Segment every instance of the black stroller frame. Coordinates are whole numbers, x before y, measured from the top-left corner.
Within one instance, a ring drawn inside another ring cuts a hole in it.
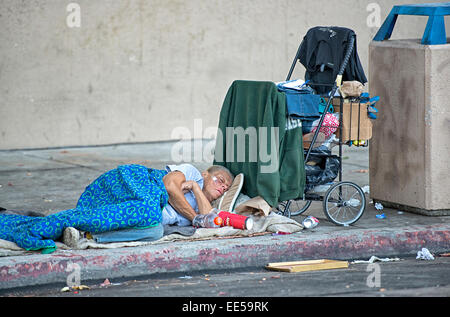
[[[339,128],[340,133],[339,144],[339,163],[338,182],[334,182],[327,190],[324,195],[316,193],[310,193],[305,191],[302,198],[282,202],[277,206],[278,213],[288,217],[299,215],[306,211],[310,205],[312,201],[323,201],[323,210],[327,218],[336,225],[347,226],[352,224],[359,220],[364,212],[366,204],[365,194],[358,184],[347,181],[342,181],[342,148],[343,98],[339,96],[340,101],[339,114]],[[328,84],[308,83],[308,85],[319,85],[332,86],[331,92],[328,98],[326,106],[321,116],[317,127],[315,131],[309,147],[305,154],[304,160],[305,166],[310,158],[311,153],[321,128],[322,128],[325,116],[329,110],[336,93],[342,82],[342,77],[351,55],[355,44],[355,38],[353,35],[349,40],[346,53],[341,65],[334,84]],[[290,80],[293,71],[300,56],[300,44],[288,74],[286,81]],[[303,205],[300,207],[294,207],[294,203]],[[359,138],[359,128],[358,130],[358,140]]]

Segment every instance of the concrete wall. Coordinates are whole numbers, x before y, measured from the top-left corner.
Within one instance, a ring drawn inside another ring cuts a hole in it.
[[[184,137],[210,138],[205,129],[217,126],[219,113],[224,97],[231,82],[236,79],[266,80],[277,81],[284,80],[301,39],[309,28],[318,25],[338,25],[354,29],[358,35],[358,49],[363,65],[368,73],[368,45],[378,29],[377,17],[382,22],[394,4],[423,2],[419,1],[374,1],[240,0],[75,0],[80,9],[80,27],[72,27],[75,20],[67,22],[69,0],[0,0],[0,149],[38,148],[168,140],[181,138],[179,127],[185,127]],[[427,22],[425,17],[399,17],[393,38],[420,38]],[[299,63],[293,77],[303,78],[304,69]],[[194,118],[203,125],[194,132]]]

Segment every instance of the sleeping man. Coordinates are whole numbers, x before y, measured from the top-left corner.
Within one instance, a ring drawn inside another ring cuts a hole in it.
[[[139,165],[122,165],[103,174],[90,184],[79,198],[76,208],[63,211],[44,217],[31,217],[20,215],[0,215],[0,238],[17,243],[21,247],[28,250],[43,250],[43,252],[53,252],[56,248],[54,241],[62,237],[64,242],[70,246],[74,246],[80,237],[80,231],[89,232],[97,242],[142,241],[156,240],[162,237],[164,232],[164,225],[190,226],[196,214],[207,214],[212,210],[211,202],[220,197],[227,191],[233,180],[233,176],[225,167],[213,165],[201,173],[191,164],[168,165],[165,170],[154,169]]]
[[[233,176],[227,168],[216,165],[210,167],[201,173],[196,168],[189,164],[183,164],[181,165],[170,165],[166,167],[170,171],[163,179],[164,184],[169,196],[169,204],[163,209],[162,213],[163,218],[162,221],[163,225],[168,224],[176,224],[180,226],[186,226],[191,225],[192,220],[198,214],[208,214],[212,209],[211,202],[221,197],[229,188],[233,180]]]

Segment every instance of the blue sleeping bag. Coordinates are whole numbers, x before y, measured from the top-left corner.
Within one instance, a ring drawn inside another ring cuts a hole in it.
[[[148,228],[159,224],[162,220],[162,210],[168,202],[168,194],[161,179],[168,173],[163,170],[152,169],[139,165],[122,165],[117,168],[107,172],[99,177],[85,189],[78,202],[76,208],[63,211],[44,217],[32,217],[20,215],[0,215],[0,238],[6,240],[14,242],[19,246],[27,250],[40,250],[44,253],[50,253],[57,249],[54,240],[61,236],[65,228],[70,227],[93,233],[99,233],[114,230],[129,228]]]

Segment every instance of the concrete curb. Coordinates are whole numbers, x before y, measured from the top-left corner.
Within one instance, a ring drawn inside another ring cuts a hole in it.
[[[381,257],[396,255],[411,255],[425,247],[433,253],[441,253],[450,251],[450,224],[442,224],[370,229],[360,229],[342,230],[325,233],[304,230],[295,234],[274,236],[270,235],[247,238],[224,239],[189,242],[179,242],[139,247],[131,247],[116,249],[98,249],[59,251],[48,255],[38,254],[0,258],[0,290],[41,285],[55,284],[66,285],[69,275],[76,270],[72,264],[78,264],[81,284],[87,284],[91,281],[119,278],[136,278],[157,273],[184,273],[197,271],[263,267],[270,262],[315,259],[367,259],[373,255]]]

